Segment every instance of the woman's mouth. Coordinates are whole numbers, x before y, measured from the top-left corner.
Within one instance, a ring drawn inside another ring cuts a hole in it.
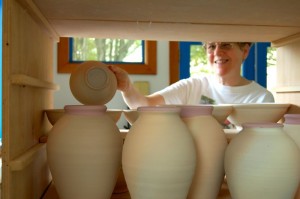
[[[228,59],[217,59],[219,60],[215,60],[214,63],[217,64],[223,64],[228,62]]]

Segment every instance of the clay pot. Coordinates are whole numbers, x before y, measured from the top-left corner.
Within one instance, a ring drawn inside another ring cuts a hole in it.
[[[225,157],[225,169],[228,185],[232,198],[243,199],[263,198],[266,199],[292,199],[297,189],[300,178],[300,162],[299,149],[295,143],[283,130],[283,125],[276,123],[249,123],[243,125],[243,129],[229,144],[226,150]]]
[[[224,177],[224,158],[225,150],[227,145],[227,141],[222,127],[216,119],[212,116],[213,106],[182,106],[181,117],[189,129],[194,139],[196,145],[197,153],[197,165],[191,188],[189,192],[188,199],[216,199],[220,190]]]
[[[283,128],[287,133],[296,143],[299,147],[300,149],[300,114],[285,114],[284,117],[284,126]]]
[[[293,139],[299,148],[299,154],[298,154],[300,157],[300,114],[285,114],[284,117],[284,126],[283,128],[286,133]],[[300,199],[300,186],[298,186],[298,189],[296,194],[294,198],[296,199]]]
[[[77,105],[65,107],[65,114],[55,124],[49,134],[47,144],[47,154],[49,167],[60,199],[80,199],[84,198],[95,199],[109,199],[114,189],[121,165],[121,157],[123,141],[118,128],[113,120],[107,115],[105,106],[90,106]]]
[[[135,121],[126,137],[123,149],[122,164],[125,177],[130,194],[132,199],[144,199],[148,198],[163,199],[186,199],[193,177],[196,165],[196,153],[193,139],[188,129],[180,117],[180,107],[138,107],[139,119]]]
[[[113,72],[104,64],[100,62],[96,61],[87,61],[80,64],[78,68],[71,74],[69,83],[71,91],[73,95],[77,100],[83,104],[88,105],[103,105],[110,101],[114,96],[116,92],[117,88],[117,81],[115,76]]]

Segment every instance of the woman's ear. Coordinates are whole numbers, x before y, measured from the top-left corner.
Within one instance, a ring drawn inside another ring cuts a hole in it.
[[[249,44],[245,44],[247,45],[244,45],[242,49],[243,55],[243,60],[244,60],[248,57],[250,50],[251,46]]]

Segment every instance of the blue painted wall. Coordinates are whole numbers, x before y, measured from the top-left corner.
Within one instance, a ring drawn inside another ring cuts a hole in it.
[[[0,116],[0,139],[2,142],[2,0],[0,0],[0,24],[1,22],[0,31],[0,95],[1,99],[0,108],[1,113]]]

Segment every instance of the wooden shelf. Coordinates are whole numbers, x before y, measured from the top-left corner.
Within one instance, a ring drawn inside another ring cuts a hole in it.
[[[53,28],[48,21],[40,11],[40,10],[32,0],[18,0],[19,3],[24,7],[37,23],[41,25],[42,29],[44,29],[54,41],[58,42],[59,40],[59,36],[55,30]]]
[[[60,199],[56,191],[55,187],[52,182],[46,194],[45,195],[42,199]],[[230,193],[229,192],[228,187],[226,183],[223,183],[220,190],[219,195],[217,198],[218,199],[231,199]],[[125,193],[112,194],[111,199],[131,199],[129,192],[125,192]]]
[[[53,83],[37,79],[37,78],[32,77],[22,74],[15,74],[11,76],[11,80],[10,80],[12,84],[23,86],[30,86],[35,87],[48,89],[53,90],[58,90],[59,88],[59,86]]]
[[[47,144],[38,144],[33,147],[17,158],[9,162],[9,166],[12,172],[13,171],[18,171],[22,170],[34,160],[36,153],[37,155],[40,151],[45,149],[46,145]]]
[[[300,92],[300,86],[287,86],[285,87],[279,87],[275,89],[276,93],[289,93]]]

